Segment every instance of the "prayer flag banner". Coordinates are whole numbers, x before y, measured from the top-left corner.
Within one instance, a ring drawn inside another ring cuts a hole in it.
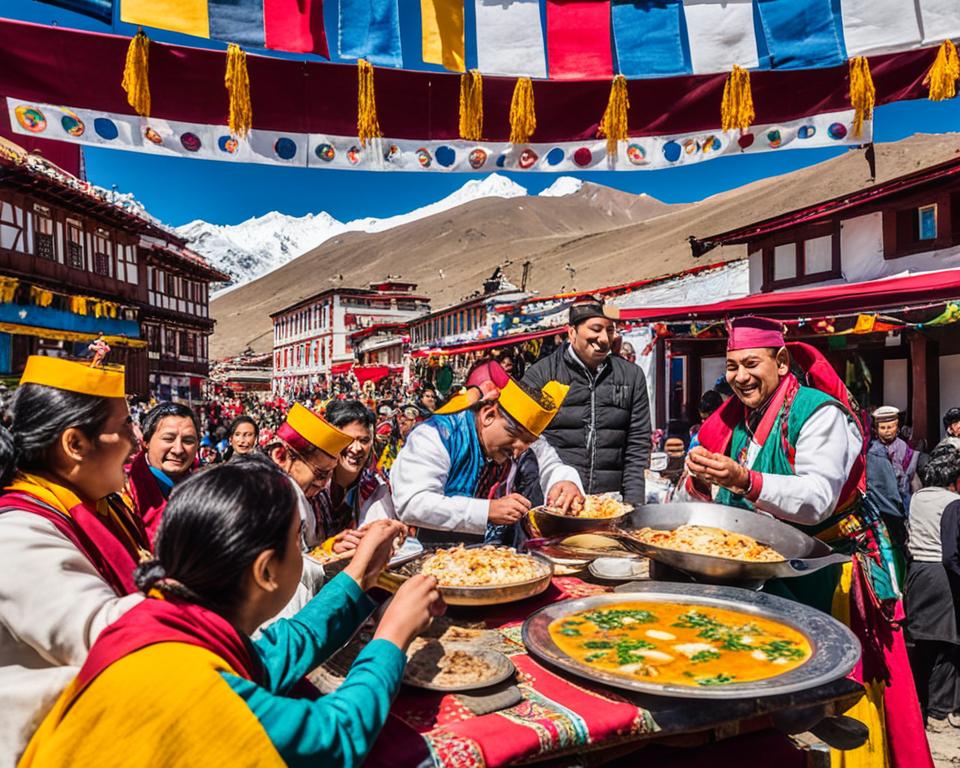
[[[863,138],[853,139],[851,127],[854,116],[853,110],[826,113],[777,125],[757,125],[741,136],[738,132],[686,132],[678,135],[636,137],[620,143],[618,159],[607,155],[606,141],[594,139],[513,145],[507,142],[472,142],[457,140],[412,140],[385,138],[361,147],[355,136],[252,130],[247,141],[234,140],[226,125],[205,125],[73,108],[7,98],[7,107],[14,133],[35,136],[39,131],[44,138],[153,154],[213,160],[345,170],[461,172],[500,171],[563,172],[597,170],[642,171],[694,164],[722,156],[786,150],[792,147],[816,147],[854,145],[871,141],[872,122],[865,122]]]
[[[851,58],[918,46],[923,41],[914,0],[841,0],[844,39],[847,54]]]
[[[547,77],[544,40],[539,0],[475,0],[478,67],[482,73],[543,78]]]
[[[322,0],[121,0],[121,20],[127,23],[173,31],[197,37],[232,42],[244,45],[298,53],[315,53],[325,57],[329,56],[324,29]]]
[[[684,10],[688,32],[693,73],[708,73],[728,71],[735,65],[745,68],[755,68],[759,66],[759,56],[753,18],[753,0],[684,0]]]
[[[610,79],[613,75],[610,20],[611,10],[609,0],[546,0],[548,67],[551,79]]]
[[[758,0],[757,6],[767,51],[766,61],[762,61],[764,68],[791,69],[840,65],[846,60],[839,17],[833,10],[833,0]]]
[[[618,72],[628,77],[658,77],[691,73],[690,65],[684,50],[681,24],[683,9],[681,0],[668,0],[664,2],[651,2],[647,0],[612,0],[612,20],[617,54]]]
[[[95,18],[108,24],[112,23],[113,15],[113,0],[40,0],[40,2],[55,6],[77,13]]]
[[[465,71],[464,12],[463,0],[420,0],[422,27],[422,60],[426,63],[441,65],[448,70],[461,72]]]
[[[342,58],[363,58],[378,66],[401,67],[403,63],[402,58],[398,0],[339,0],[339,53]]]

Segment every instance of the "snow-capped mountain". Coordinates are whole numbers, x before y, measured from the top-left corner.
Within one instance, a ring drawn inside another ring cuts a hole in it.
[[[325,212],[297,217],[290,216],[274,211],[235,225],[216,225],[198,219],[175,230],[188,240],[191,247],[210,261],[213,265],[234,277],[226,291],[276,269],[302,254],[315,248],[331,238],[349,231],[379,232],[455,208],[466,203],[485,198],[513,198],[529,195],[527,189],[502,175],[492,174],[482,179],[470,179],[459,189],[441,200],[406,213],[384,218],[367,217],[343,223]],[[547,196],[565,196],[579,191],[582,181],[562,176],[540,195]]]

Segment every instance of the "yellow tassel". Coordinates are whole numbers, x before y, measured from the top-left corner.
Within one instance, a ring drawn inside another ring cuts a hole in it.
[[[612,82],[608,103],[597,132],[599,138],[607,137],[607,156],[618,157],[618,142],[628,138],[628,118],[629,102],[626,78],[622,75],[617,75]]]
[[[483,93],[482,76],[479,70],[473,69],[461,75],[460,82],[459,129],[460,138],[472,141],[480,141],[482,137],[483,125]]]
[[[126,91],[129,105],[140,115],[146,117],[150,115],[151,107],[151,97],[149,83],[149,49],[150,41],[141,28],[129,43],[121,87]]]
[[[755,113],[752,96],[749,71],[735,65],[726,81],[722,100],[721,113],[721,127],[724,132],[738,128],[742,132],[749,128],[755,118]]]
[[[227,54],[227,64],[225,78],[225,85],[229,95],[229,130],[232,135],[239,138],[246,138],[252,126],[252,107],[250,93],[250,86],[245,53],[237,44],[229,44]]]
[[[951,40],[947,39],[941,45],[934,63],[924,79],[923,84],[929,87],[929,101],[940,101],[955,98],[957,91],[957,81],[960,77],[960,61],[956,47]]]
[[[511,103],[510,114],[510,144],[523,144],[528,143],[536,129],[536,122],[535,107],[532,81],[525,77],[517,80]]]
[[[861,136],[864,121],[872,119],[872,114],[875,103],[876,92],[871,76],[868,59],[864,57],[856,57],[849,62],[850,91],[850,101],[855,110],[855,114],[852,132],[852,136],[856,138]]]
[[[378,122],[375,98],[374,79],[374,71],[372,65],[364,59],[358,59],[358,110],[357,125],[358,139],[363,147],[369,140],[383,137]]]

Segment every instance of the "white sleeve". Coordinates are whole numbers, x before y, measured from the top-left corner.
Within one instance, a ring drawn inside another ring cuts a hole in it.
[[[537,440],[531,445],[531,449],[536,457],[539,467],[540,486],[546,500],[550,490],[557,482],[566,481],[574,483],[583,494],[583,487],[578,472],[573,468],[563,463],[554,447],[549,444],[546,440],[541,438]]]
[[[23,644],[32,648],[51,665],[79,666],[84,662],[90,648],[102,630],[144,599],[140,593],[119,597],[103,579],[83,553],[51,523],[38,515],[24,511],[9,511],[0,515],[0,620]]]
[[[394,504],[400,520],[409,525],[433,529],[478,534],[485,533],[489,510],[489,500],[464,497],[446,497],[443,492],[451,461],[436,429],[431,424],[423,424],[411,431],[391,468],[390,475]]]
[[[359,515],[358,526],[362,526],[383,519],[398,519],[390,488],[386,483],[381,481],[377,488],[360,511]]]
[[[796,447],[794,475],[783,475],[766,473],[762,474],[762,488],[756,504],[757,508],[789,521],[805,525],[817,524],[833,513],[844,485],[861,449],[862,441],[858,428],[851,423],[841,408],[828,405],[816,410],[801,428]]]

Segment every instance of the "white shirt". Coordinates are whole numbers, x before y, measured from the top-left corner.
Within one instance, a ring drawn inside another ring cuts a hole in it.
[[[51,523],[38,515],[23,510],[0,513],[0,767],[14,766],[29,739],[64,688],[78,672],[93,643],[102,630],[144,599],[139,593],[119,598],[83,554]]]
[[[390,479],[395,507],[400,519],[408,525],[460,533],[483,534],[487,529],[490,500],[464,497],[445,496],[443,490],[451,465],[451,459],[436,428],[431,423],[425,423],[410,432],[391,469]],[[572,481],[582,492],[582,485],[577,470],[562,463],[556,451],[545,440],[539,439],[531,447],[539,463],[541,488],[546,496],[552,486],[561,481]],[[508,487],[512,480],[514,472],[510,472]]]
[[[802,525],[812,525],[827,519],[834,511],[842,490],[862,447],[862,438],[858,428],[851,423],[842,408],[832,405],[825,405],[816,410],[801,427],[795,448],[794,475],[762,473],[762,489],[754,507],[786,521]],[[751,470],[762,446],[751,439],[745,464]],[[682,484],[677,496],[677,500],[690,500]],[[772,434],[768,439],[779,439],[779,435]]]

